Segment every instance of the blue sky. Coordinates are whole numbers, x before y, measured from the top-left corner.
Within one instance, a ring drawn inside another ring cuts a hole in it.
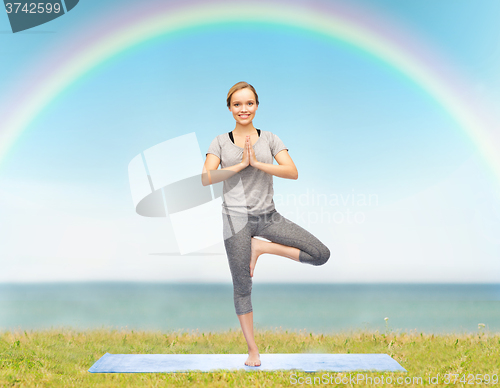
[[[330,196],[375,195],[378,202],[363,206],[350,206],[351,211],[363,213],[363,223],[314,223],[303,216],[319,210],[275,199],[277,209],[318,236],[332,251],[331,261],[319,271],[280,257],[262,256],[254,281],[424,281],[491,282],[500,280],[500,198],[493,193],[497,184],[474,144],[452,118],[418,86],[377,59],[344,44],[292,28],[264,28],[246,24],[239,26],[219,26],[158,39],[120,55],[89,73],[49,105],[20,138],[0,171],[0,249],[1,281],[108,280],[231,281],[222,243],[206,251],[220,256],[190,257],[160,255],[178,251],[169,219],[144,218],[134,213],[127,168],[133,157],[158,143],[195,131],[203,156],[214,136],[234,129],[234,120],[224,104],[228,88],[242,79],[252,83],[259,93],[260,104],[254,126],[276,133],[285,143],[300,173],[297,182],[274,177],[275,195],[314,193]],[[444,0],[434,3],[417,0],[351,1],[347,3],[377,11],[440,56],[493,111],[500,102],[500,39],[495,19],[500,7],[498,1],[471,1]],[[37,64],[51,55],[64,55],[67,38],[80,35],[102,11],[128,6],[134,2],[105,0],[98,4],[83,0],[69,14],[24,33],[12,34],[5,14],[0,20],[0,101],[4,107],[12,91]],[[328,208],[331,213],[344,211],[350,205]]]

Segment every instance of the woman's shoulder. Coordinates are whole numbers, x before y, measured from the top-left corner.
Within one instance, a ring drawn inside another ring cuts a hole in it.
[[[261,133],[264,133],[268,135],[276,135],[275,132],[266,130],[261,130]]]
[[[273,132],[265,130],[261,130],[263,129],[259,130],[261,131],[261,136],[265,136],[266,138],[270,138],[274,135]]]
[[[214,141],[216,140],[220,142],[221,143],[225,141],[225,140],[229,138],[228,132],[227,132],[220,134],[216,136],[213,140]]]
[[[279,138],[279,136],[275,134],[275,133],[271,131],[261,130],[261,137],[263,136],[269,141],[271,141],[277,138]]]

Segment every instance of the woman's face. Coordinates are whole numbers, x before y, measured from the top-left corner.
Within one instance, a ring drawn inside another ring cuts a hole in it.
[[[256,103],[255,96],[252,90],[248,88],[243,88],[233,93],[231,97],[231,104],[229,109],[232,113],[237,123],[244,125],[251,123],[254,117],[258,107]]]

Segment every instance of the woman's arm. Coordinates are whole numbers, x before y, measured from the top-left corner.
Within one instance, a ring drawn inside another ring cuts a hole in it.
[[[229,178],[243,169],[247,167],[243,162],[243,161],[235,165],[218,170],[220,159],[216,155],[208,153],[203,169],[202,178],[202,185],[205,186],[220,182],[225,180]]]
[[[287,179],[298,179],[298,172],[296,167],[287,150],[285,149],[279,152],[274,156],[279,165],[278,166],[273,164],[263,163],[256,160],[254,151],[248,142],[247,146],[249,147],[250,159],[250,165],[263,171],[269,174],[279,177]]]

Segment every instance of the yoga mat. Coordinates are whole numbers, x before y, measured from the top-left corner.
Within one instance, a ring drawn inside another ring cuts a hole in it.
[[[92,373],[135,373],[158,372],[182,372],[195,371],[208,372],[218,370],[245,370],[249,371],[262,370],[268,371],[283,370],[296,370],[308,372],[325,371],[345,372],[352,371],[377,371],[408,372],[387,354],[314,354],[310,353],[278,354],[260,354],[261,366],[255,367],[243,365],[249,354],[114,354],[106,353],[88,371]]]

